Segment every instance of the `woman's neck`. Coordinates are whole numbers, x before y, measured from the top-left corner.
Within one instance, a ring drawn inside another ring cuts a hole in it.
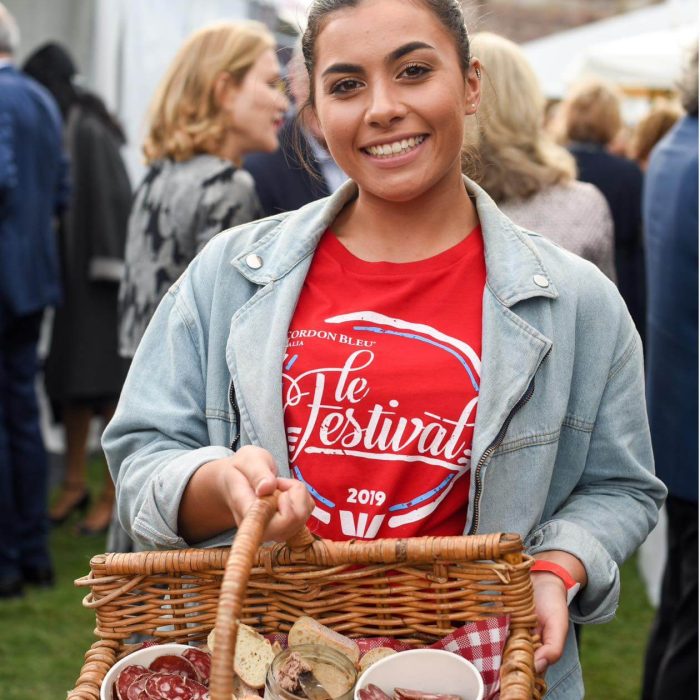
[[[243,157],[243,149],[238,139],[235,134],[226,133],[222,140],[212,152],[212,154],[231,162],[238,167],[242,167]]]
[[[478,224],[478,216],[460,175],[445,186],[428,191],[420,197],[409,202],[393,202],[378,198],[360,189],[357,199],[345,207],[332,226],[333,231],[344,246],[356,256],[366,261],[411,262],[432,257],[462,241]]]

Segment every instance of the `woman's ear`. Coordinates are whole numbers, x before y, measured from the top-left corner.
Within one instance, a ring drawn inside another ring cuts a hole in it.
[[[223,71],[215,78],[213,89],[213,95],[215,103],[220,109],[232,109],[239,91],[239,86],[234,83],[233,78],[229,73]]]
[[[478,59],[472,58],[465,79],[465,115],[472,115],[476,113],[481,99],[481,88],[482,68]]]

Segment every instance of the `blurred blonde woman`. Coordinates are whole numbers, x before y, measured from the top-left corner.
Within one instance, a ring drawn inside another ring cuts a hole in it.
[[[272,152],[278,148],[278,132],[289,104],[282,90],[274,37],[258,22],[228,22],[212,25],[194,33],[179,50],[156,92],[149,112],[148,131],[143,149],[149,169],[136,194],[129,222],[125,273],[120,290],[120,353],[131,359],[159,301],[209,239],[222,230],[259,218],[262,214],[251,176],[240,167],[245,154],[256,151]]]
[[[483,66],[482,89],[478,135],[478,147],[481,164],[479,182],[515,223],[544,235],[568,250],[594,263],[611,279],[615,279],[612,220],[605,199],[595,187],[576,180],[576,166],[573,157],[546,133],[544,127],[545,100],[534,72],[523,53],[513,42],[492,33],[483,32],[475,35],[472,41],[474,55],[479,58]]]

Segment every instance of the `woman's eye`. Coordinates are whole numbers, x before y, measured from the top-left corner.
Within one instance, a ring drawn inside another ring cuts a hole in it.
[[[418,64],[411,64],[402,69],[401,76],[409,78],[417,78],[421,77],[430,72],[430,70],[428,67]]]
[[[332,86],[330,90],[331,94],[346,94],[351,92],[361,87],[361,82],[357,80],[353,79],[344,79],[339,81]]]

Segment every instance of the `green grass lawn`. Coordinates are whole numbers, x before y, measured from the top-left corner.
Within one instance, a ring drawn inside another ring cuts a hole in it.
[[[86,590],[73,587],[73,580],[88,573],[90,556],[105,551],[105,537],[79,537],[72,534],[73,522],[69,522],[51,534],[58,581],[54,589],[45,591],[29,590],[23,599],[0,602],[0,620],[3,626],[0,638],[0,697],[4,700],[62,700],[78,678],[84,653],[93,642],[94,613],[80,605]],[[653,613],[646,600],[634,560],[622,567],[622,598],[616,621],[606,625],[586,627],[583,631],[582,658],[588,698],[594,700],[638,700],[643,652]]]
[[[622,588],[620,604],[615,620],[605,625],[591,625],[584,627],[582,635],[581,657],[587,700],[638,700],[640,696],[643,658],[654,612],[647,599],[642,581],[639,576],[635,557],[624,565],[621,572]]]

